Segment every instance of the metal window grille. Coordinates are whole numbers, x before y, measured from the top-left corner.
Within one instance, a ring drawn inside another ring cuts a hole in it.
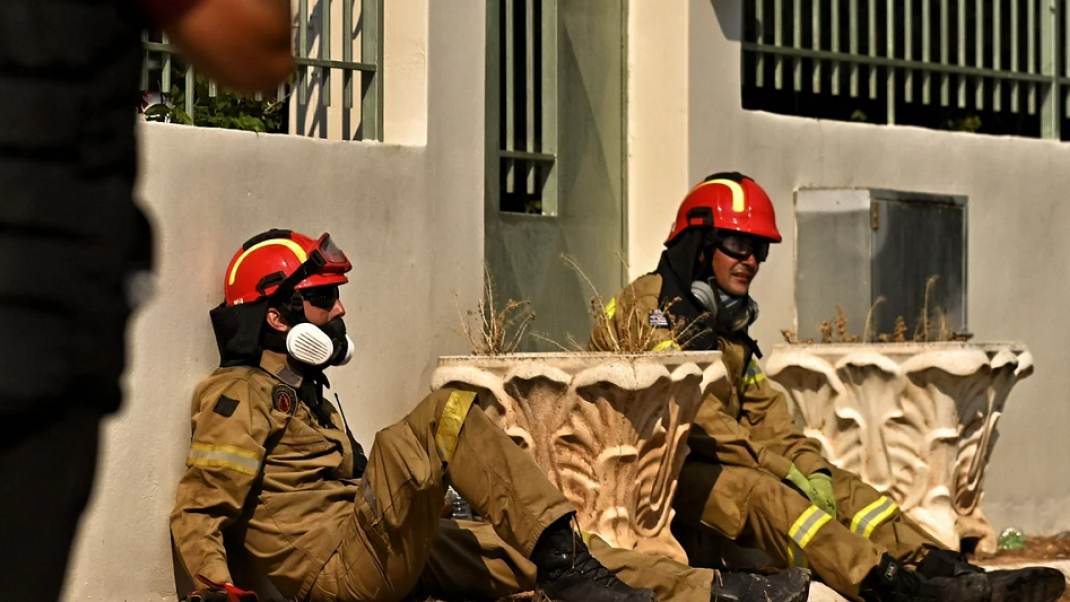
[[[497,180],[498,206],[503,211],[548,215],[557,215],[556,171],[557,125],[557,5],[556,0],[491,0],[488,4],[488,135],[488,183]]]
[[[1070,80],[1070,11],[1065,0],[746,0],[743,33],[744,107],[796,115],[1054,138],[1070,128],[1070,103],[1066,97]]]
[[[289,132],[318,137],[338,137],[344,139],[382,140],[383,136],[383,0],[310,0],[292,0],[296,32],[295,57],[297,68],[290,82],[280,85],[275,95],[276,100],[290,103]],[[144,93],[159,92],[165,95],[172,89],[172,68],[175,61],[182,62],[177,49],[163,34],[143,34],[144,59],[140,84]],[[184,109],[196,126],[195,105],[197,101],[196,73],[193,68],[183,66],[184,79],[178,83],[184,90]],[[212,98],[228,93],[210,81],[206,91]],[[326,121],[337,116],[339,127],[328,128]],[[359,123],[352,127],[354,109]],[[355,60],[354,53],[359,48],[359,60]],[[256,100],[262,100],[265,96],[257,93]],[[339,95],[341,107],[336,106]],[[342,87],[335,93],[335,85]]]

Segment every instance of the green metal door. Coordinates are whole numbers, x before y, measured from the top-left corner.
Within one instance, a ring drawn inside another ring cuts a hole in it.
[[[529,300],[538,316],[532,330],[566,347],[586,343],[590,329],[589,302],[594,292],[579,274],[562,261],[561,255],[572,257],[601,296],[612,297],[624,284],[625,186],[626,0],[487,0],[487,149],[485,227],[485,254],[498,300]],[[529,336],[522,350],[555,350],[555,344]]]

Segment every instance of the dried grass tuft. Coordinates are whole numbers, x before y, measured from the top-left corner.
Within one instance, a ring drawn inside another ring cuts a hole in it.
[[[566,254],[561,254],[560,259],[581,277],[592,295],[588,308],[594,329],[606,335],[609,348],[613,353],[627,355],[648,353],[654,347],[663,340],[659,330],[650,324],[650,316],[637,311],[628,311],[619,330],[612,325],[606,311],[606,305],[594,284],[574,259]],[[662,309],[669,323],[670,338],[680,349],[685,349],[698,338],[709,332],[702,322],[711,315],[707,312],[690,321],[674,318],[670,309],[681,300],[677,297]],[[635,291],[629,287],[623,295],[632,295],[631,299],[618,299],[618,312],[625,311],[623,307],[634,308],[636,303]],[[582,344],[569,335],[568,344],[576,351],[587,351],[586,345]],[[563,349],[569,349],[563,345],[546,337],[539,338]]]
[[[500,310],[496,309],[494,288],[489,268],[484,264],[484,295],[478,302],[475,310],[469,310],[461,319],[462,332],[469,345],[471,354],[478,356],[495,356],[516,353],[536,315],[531,309],[529,301],[509,300]]]
[[[832,320],[825,320],[819,326],[822,344],[830,344],[834,342],[853,343],[861,342],[904,343],[908,341],[907,334],[908,328],[903,316],[897,316],[892,334],[875,332],[874,319],[877,308],[887,300],[880,296],[868,310],[862,335],[849,334],[848,318],[842,306],[836,305],[836,317]],[[950,341],[968,341],[973,335],[969,333],[955,333],[951,331],[948,316],[942,308],[932,306],[932,294],[940,275],[931,275],[926,281],[922,310],[910,340],[917,342]],[[799,339],[796,332],[782,329],[781,333],[789,344],[807,344]]]

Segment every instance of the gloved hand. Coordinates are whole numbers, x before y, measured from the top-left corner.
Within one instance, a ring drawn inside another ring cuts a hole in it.
[[[818,471],[809,476],[808,480],[814,492],[814,496],[810,496],[810,500],[834,519],[838,518],[838,507],[834,490],[831,476],[823,472]]]
[[[208,587],[190,593],[184,598],[184,602],[258,602],[258,596],[253,592],[243,590],[229,583],[216,583],[209,580],[198,574],[196,578]]]
[[[816,506],[836,519],[838,511],[835,496],[833,492],[831,477],[820,472],[816,472],[808,478],[801,473],[793,463],[785,479]]]

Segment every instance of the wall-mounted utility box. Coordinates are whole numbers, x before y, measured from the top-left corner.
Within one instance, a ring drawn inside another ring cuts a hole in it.
[[[796,260],[796,322],[798,339],[820,339],[820,323],[835,320],[837,304],[847,312],[849,332],[862,336],[869,311],[873,308],[873,335],[893,332],[898,315],[905,319],[908,339],[913,339],[923,312],[927,279],[938,276],[929,296],[929,313],[935,337],[943,314],[947,331],[963,334],[967,329],[966,287],[967,243],[967,205],[965,196],[936,195],[876,189],[802,189],[795,192]]]

